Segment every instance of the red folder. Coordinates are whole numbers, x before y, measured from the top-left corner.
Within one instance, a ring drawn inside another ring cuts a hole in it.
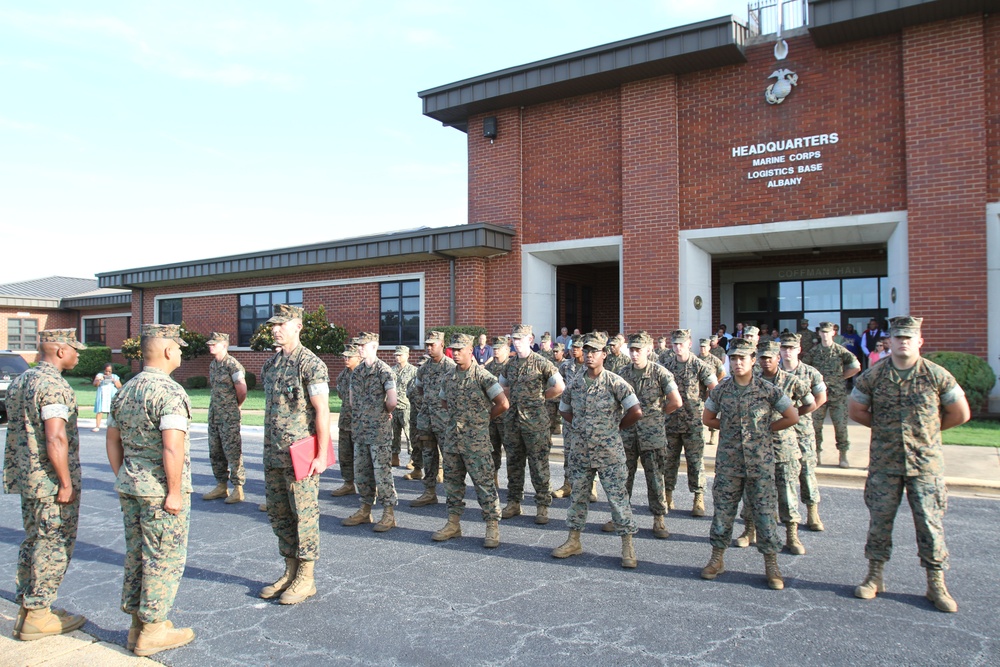
[[[299,481],[307,477],[311,463],[319,453],[317,440],[315,435],[294,442],[288,449],[291,458],[296,481]],[[336,462],[335,450],[332,441],[328,447],[328,459],[327,466],[332,467]]]

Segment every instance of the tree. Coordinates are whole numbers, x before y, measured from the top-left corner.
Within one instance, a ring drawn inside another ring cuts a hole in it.
[[[320,305],[316,311],[311,312],[305,311],[303,315],[303,327],[300,337],[300,341],[303,346],[318,354],[329,354],[338,355],[344,350],[344,344],[347,339],[347,331],[343,327],[335,325],[328,321],[324,306]],[[271,351],[275,346],[271,326],[265,323],[261,325],[251,338],[250,343],[251,349],[255,351]]]

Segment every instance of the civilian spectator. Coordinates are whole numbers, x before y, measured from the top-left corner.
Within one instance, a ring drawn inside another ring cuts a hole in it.
[[[485,334],[481,334],[478,338],[477,344],[473,349],[473,355],[476,362],[481,365],[484,365],[493,358],[493,348],[487,342],[487,337]]]

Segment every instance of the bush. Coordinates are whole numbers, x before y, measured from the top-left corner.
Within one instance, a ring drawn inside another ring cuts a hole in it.
[[[79,351],[79,360],[77,366],[65,374],[80,377],[92,378],[99,373],[103,372],[104,366],[111,362],[111,348],[99,346],[95,346]]]
[[[247,371],[245,374],[245,382],[247,386],[248,391],[252,390],[256,387],[257,383],[257,378],[255,374],[251,372]]]
[[[955,378],[966,394],[973,414],[986,411],[989,394],[996,383],[996,377],[988,363],[978,356],[961,352],[942,351],[926,354],[925,358],[946,368]]]
[[[137,375],[142,371],[130,371],[121,376],[120,376],[123,384],[127,382]]]
[[[453,326],[441,326],[429,328],[428,333],[432,330],[444,332],[444,343],[446,347],[454,334],[462,333],[470,335],[473,339],[474,344],[476,343],[479,335],[489,335],[487,328],[477,325],[457,325]],[[488,343],[492,342],[488,339]]]
[[[186,384],[188,388],[193,389],[202,389],[207,388],[208,384],[208,379],[204,376],[192,376],[187,379]]]
[[[121,364],[113,364],[113,372],[121,378],[131,371],[130,366]]]
[[[342,352],[347,338],[347,331],[342,327],[333,324],[328,320],[324,306],[320,305],[315,312],[304,312],[303,319],[303,328],[300,335],[300,343],[317,354],[338,355]],[[265,323],[261,325],[251,338],[250,346],[253,351],[273,351],[274,343],[271,326]]]

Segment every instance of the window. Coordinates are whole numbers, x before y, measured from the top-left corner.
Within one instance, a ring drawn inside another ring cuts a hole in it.
[[[38,323],[37,319],[8,319],[8,346],[10,350],[33,351],[38,349]]]
[[[158,324],[176,324],[178,325],[182,323],[182,299],[165,299],[159,301]]]
[[[418,280],[383,282],[380,286],[380,345],[407,345],[411,347],[421,347],[420,316],[420,284]]]
[[[248,348],[252,337],[259,327],[271,317],[273,304],[285,304],[302,307],[304,293],[300,290],[285,290],[244,294],[239,295],[239,317],[238,332],[239,346]]]
[[[106,321],[103,317],[96,319],[84,319],[84,341],[87,345],[98,346],[106,346]]]

